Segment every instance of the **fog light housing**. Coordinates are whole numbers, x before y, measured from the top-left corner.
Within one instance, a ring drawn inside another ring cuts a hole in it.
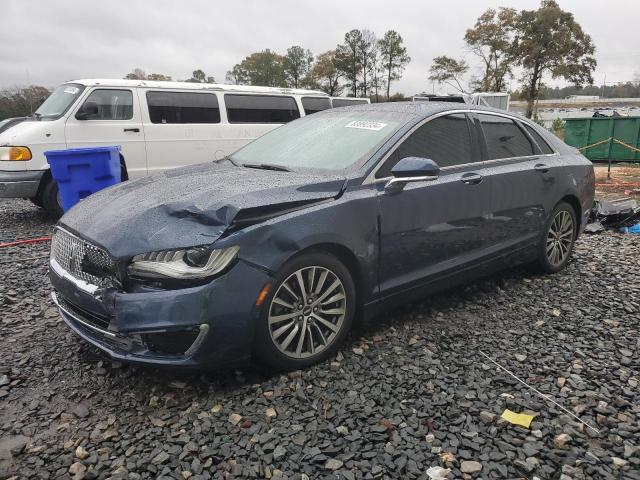
[[[147,346],[152,352],[164,355],[185,355],[194,350],[198,337],[202,332],[202,328],[193,328],[188,330],[180,330],[176,332],[169,332],[147,333],[142,335],[142,339]]]

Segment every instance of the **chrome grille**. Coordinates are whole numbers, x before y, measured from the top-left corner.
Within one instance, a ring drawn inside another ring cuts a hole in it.
[[[56,228],[53,235],[51,249],[51,257],[65,270],[71,275],[76,278],[95,285],[100,285],[105,277],[111,276],[114,272],[114,262],[104,250],[81,239],[60,228]]]

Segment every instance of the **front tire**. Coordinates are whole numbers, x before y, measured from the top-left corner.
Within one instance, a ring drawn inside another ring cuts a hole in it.
[[[50,177],[46,182],[42,191],[42,205],[50,217],[57,219],[61,217],[64,212],[61,203],[57,182]]]
[[[553,210],[547,221],[539,249],[538,261],[537,262],[542,271],[548,273],[554,273],[563,269],[569,261],[577,235],[577,223],[575,211],[572,206],[564,202],[560,202]]]
[[[301,255],[286,263],[278,273],[261,312],[257,328],[254,349],[257,357],[265,363],[273,367],[286,370],[298,369],[321,362],[334,354],[349,332],[353,321],[356,305],[355,287],[350,272],[334,255],[319,252]]]

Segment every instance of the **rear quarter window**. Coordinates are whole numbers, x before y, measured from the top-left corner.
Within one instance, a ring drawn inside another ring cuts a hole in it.
[[[293,97],[283,96],[250,95],[238,94],[225,94],[224,98],[226,106],[229,123],[286,123],[300,117],[300,113]]]
[[[540,149],[542,154],[551,154],[555,153],[553,149],[549,146],[546,140],[532,127],[524,123],[526,129],[533,138],[538,145]]]

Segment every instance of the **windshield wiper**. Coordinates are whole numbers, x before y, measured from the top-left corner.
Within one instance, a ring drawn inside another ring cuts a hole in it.
[[[41,120],[42,116],[42,114],[36,112],[32,114],[33,118],[38,119],[36,120]]]
[[[290,172],[292,171],[288,168],[280,165],[270,164],[245,164],[242,164],[243,167],[250,168],[269,170],[286,172]]]
[[[213,163],[221,163],[225,161],[229,161],[230,162],[235,166],[240,166],[233,160],[232,160],[230,156],[225,156],[221,158],[213,160]]]

